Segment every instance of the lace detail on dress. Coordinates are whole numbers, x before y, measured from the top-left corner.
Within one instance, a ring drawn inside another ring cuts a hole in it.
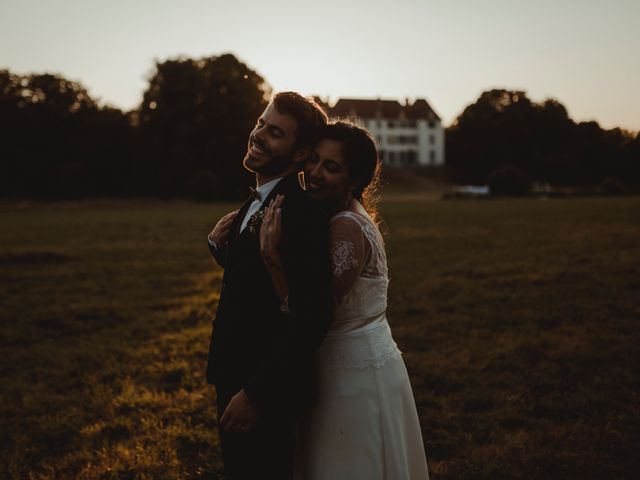
[[[328,334],[318,352],[320,367],[333,370],[366,369],[368,367],[381,368],[391,359],[400,357],[401,353],[392,337],[388,323],[384,320],[383,324],[372,329],[356,331],[344,334]]]
[[[355,248],[354,244],[348,241],[343,240],[333,243],[332,254],[333,276],[339,278],[345,271],[358,266],[358,262],[355,256]]]
[[[377,228],[370,219],[360,214],[349,211],[342,211],[335,215],[331,221],[343,221],[347,218],[354,222],[362,233],[364,238],[371,248],[371,255],[367,260],[361,273],[362,276],[371,278],[384,277],[388,275],[387,263],[383,240]]]

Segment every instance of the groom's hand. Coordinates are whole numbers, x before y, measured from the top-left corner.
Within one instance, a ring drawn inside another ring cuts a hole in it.
[[[254,426],[258,417],[258,410],[254,403],[249,399],[244,390],[242,390],[232,397],[220,420],[220,425],[225,431],[232,432],[246,432]]]

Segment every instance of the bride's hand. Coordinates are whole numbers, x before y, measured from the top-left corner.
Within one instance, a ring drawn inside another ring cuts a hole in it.
[[[260,229],[260,249],[263,259],[269,268],[281,268],[281,264],[278,249],[282,238],[281,217],[281,206],[284,199],[284,195],[278,195],[275,199],[271,201],[265,212]]]
[[[215,226],[213,230],[209,234],[209,240],[213,241],[218,247],[222,247],[227,241],[231,225],[239,210],[235,210],[222,217]]]

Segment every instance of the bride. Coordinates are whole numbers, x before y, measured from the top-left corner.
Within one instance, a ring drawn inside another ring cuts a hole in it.
[[[393,340],[386,316],[388,278],[386,256],[382,237],[377,226],[377,213],[369,200],[376,188],[380,171],[380,162],[374,141],[366,130],[345,122],[337,122],[324,127],[319,131],[313,154],[304,166],[304,178],[308,194],[326,207],[332,216],[330,227],[334,296],[336,304],[335,317],[317,356],[317,397],[313,409],[301,424],[295,463],[295,478],[302,480],[339,480],[343,479],[390,480],[428,479],[428,471],[417,412],[407,372],[399,350]],[[267,207],[260,231],[261,253],[286,311],[288,287],[278,252],[281,235],[280,205],[284,197],[279,196]]]

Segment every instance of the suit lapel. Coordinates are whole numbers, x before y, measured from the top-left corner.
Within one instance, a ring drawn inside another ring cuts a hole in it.
[[[231,271],[242,271],[255,262],[261,263],[259,248],[259,237],[258,232],[251,232],[248,226],[240,233],[240,227],[249,207],[254,200],[251,196],[241,208],[231,227],[229,247],[229,258],[233,260],[228,262],[225,268],[225,275]],[[268,206],[269,202],[279,194],[284,194],[285,196],[289,193],[300,187],[298,181],[297,174],[293,174],[283,178],[272,190],[262,203],[258,211],[262,211]]]
[[[234,219],[230,228],[230,240],[235,241],[239,237],[240,233],[240,228],[243,220],[251,204],[255,200],[251,195],[245,202]]]
[[[271,201],[275,199],[278,194],[285,194],[292,191],[293,188],[300,188],[297,174],[292,174],[282,178],[274,187],[262,203],[256,213],[265,210]],[[252,199],[250,198],[246,207],[242,216],[237,226],[238,232],[235,238],[242,238],[249,234],[258,237],[255,233],[251,233],[248,227],[241,232],[239,232],[240,224],[247,210],[252,202]],[[239,214],[236,218],[240,216]]]
[[[282,179],[272,190],[262,204],[261,210],[267,207],[270,201],[276,198],[277,194],[281,194],[285,195],[290,192],[295,188],[299,188],[298,175],[296,174],[290,174]]]

